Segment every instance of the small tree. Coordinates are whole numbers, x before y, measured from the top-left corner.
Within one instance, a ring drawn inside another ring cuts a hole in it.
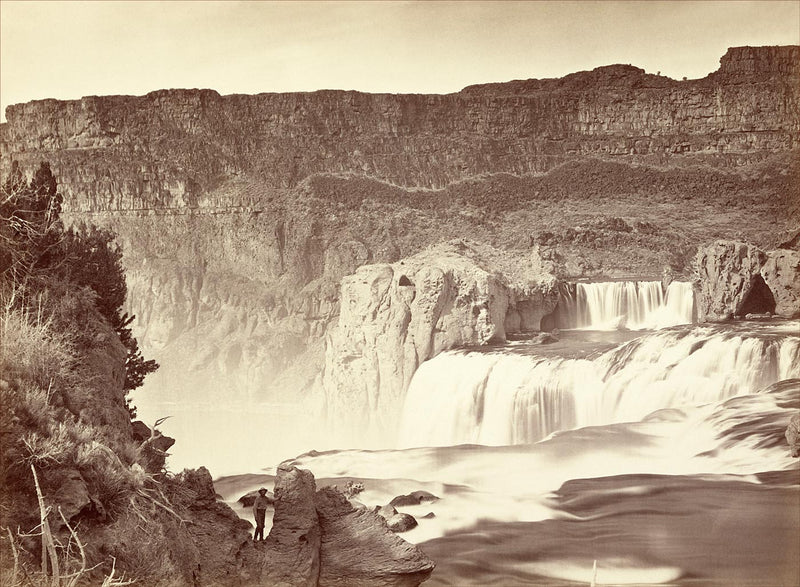
[[[96,306],[115,330],[127,352],[124,391],[129,392],[141,386],[146,375],[156,370],[160,366],[153,360],[145,360],[142,356],[136,339],[133,335],[129,326],[135,318],[124,312],[123,308],[127,293],[124,270],[122,264],[122,251],[114,239],[114,234],[107,230],[92,226],[83,225],[69,231],[64,238],[63,250],[67,260],[60,269],[65,273],[64,278],[78,285],[90,287],[97,295]],[[128,400],[128,406],[132,419],[136,414],[135,409]]]
[[[19,286],[27,286],[30,279],[41,275],[54,265],[63,232],[63,226],[60,219],[62,198],[57,191],[55,181],[48,163],[42,162],[28,185],[16,161],[12,165],[10,174],[0,189],[0,275]]]

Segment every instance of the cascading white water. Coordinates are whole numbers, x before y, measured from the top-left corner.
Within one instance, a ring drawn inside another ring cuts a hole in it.
[[[563,296],[559,306],[562,317],[560,327],[602,330],[611,330],[624,328],[634,330],[663,328],[692,322],[693,306],[693,294],[691,284],[687,282],[672,281],[664,293],[661,282],[657,281],[618,281],[620,282],[576,283],[574,295],[567,294]]]
[[[455,351],[444,353],[423,364],[413,378],[405,400],[399,435],[400,446],[442,446],[466,443],[501,445],[535,442],[556,431],[586,426],[639,420],[656,410],[698,405],[754,392],[777,381],[800,376],[800,337],[777,333],[727,332],[712,326],[687,330],[660,331],[637,338],[602,354],[593,360],[533,356],[516,353]]]

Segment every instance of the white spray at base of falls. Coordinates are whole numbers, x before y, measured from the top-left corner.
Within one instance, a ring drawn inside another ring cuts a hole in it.
[[[765,471],[797,470],[797,461],[787,450],[783,433],[792,411],[800,408],[800,380],[795,379],[762,389],[758,393],[692,407],[654,412],[642,421],[587,427],[555,434],[537,443],[505,446],[462,445],[384,450],[350,449],[308,453],[293,460],[291,464],[313,471],[317,478],[368,479],[358,500],[370,507],[388,503],[393,497],[422,489],[443,498],[439,501],[397,509],[419,517],[435,510],[435,518],[420,520],[419,526],[402,536],[414,544],[466,528],[488,519],[510,522],[535,521],[564,516],[552,509],[552,495],[569,480],[628,476],[625,489],[604,488],[601,482],[590,490],[595,495],[614,496],[610,503],[646,492],[649,481],[640,475],[686,476],[680,483],[690,483],[698,479],[760,483],[756,475]]]
[[[503,445],[535,442],[554,432],[587,426],[636,421],[657,410],[699,405],[754,392],[779,380],[800,377],[800,337],[779,333],[729,332],[712,326],[654,332],[625,343],[590,360],[539,356],[500,351],[482,352],[453,351],[444,353],[421,365],[411,382],[404,404],[399,436],[399,446],[442,446],[470,443],[488,445]]]
[[[660,281],[620,281],[616,282],[580,283],[574,285],[574,292],[565,292],[559,303],[560,323],[561,328],[582,328],[600,330],[613,330],[623,328],[632,330],[665,328],[671,326],[692,323],[694,301],[692,287],[688,282],[673,281],[664,291]]]

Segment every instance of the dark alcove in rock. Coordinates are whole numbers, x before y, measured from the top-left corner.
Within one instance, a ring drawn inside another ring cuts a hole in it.
[[[765,313],[774,313],[776,305],[775,299],[773,293],[764,281],[761,275],[756,275],[752,280],[750,289],[737,309],[736,314],[740,316],[744,316],[750,313],[764,314]]]
[[[553,312],[549,314],[544,315],[541,319],[540,324],[540,330],[543,332],[549,332],[553,330],[558,327],[559,321],[559,316],[558,312],[559,308],[559,305],[557,305]]]

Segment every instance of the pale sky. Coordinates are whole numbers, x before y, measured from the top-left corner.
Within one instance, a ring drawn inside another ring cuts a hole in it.
[[[719,60],[729,46],[800,44],[800,1],[664,1],[394,2],[386,1],[250,2],[44,1],[0,0],[0,113],[10,104],[45,98],[74,99],[87,95],[142,94],[162,88],[212,88],[223,94],[348,89],[370,92],[415,93],[449,93],[475,83],[554,77],[613,63],[628,63],[678,79],[703,77],[718,68]]]

